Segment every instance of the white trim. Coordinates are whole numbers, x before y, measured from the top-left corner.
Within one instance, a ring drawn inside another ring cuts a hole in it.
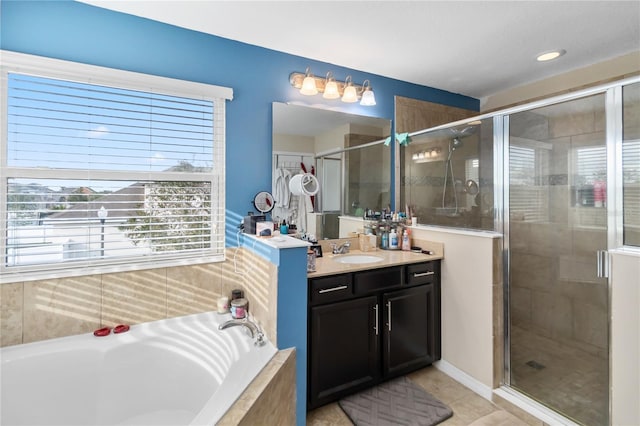
[[[421,231],[428,231],[439,232],[447,234],[455,234],[476,237],[489,238],[493,239],[502,237],[502,234],[494,231],[489,231],[466,229],[453,228],[444,226],[428,225],[423,225],[419,224],[415,226],[411,226],[411,228]]]
[[[433,366],[473,391],[490,402],[492,395],[492,389],[488,386],[461,370],[444,360],[441,360],[434,363]]]
[[[615,87],[619,85],[622,86],[640,82],[640,76],[634,76],[572,92],[522,104],[512,107],[481,114],[460,120],[409,133],[410,138],[435,131],[454,127],[467,125],[472,122],[498,116],[505,116],[542,107],[592,95],[606,92],[609,88]]]
[[[610,254],[616,254],[634,257],[640,257],[640,247],[630,246],[625,246],[621,247],[615,248],[611,250],[608,250]]]
[[[580,426],[567,418],[564,417],[531,399],[507,387],[502,387],[493,389],[461,370],[444,360],[434,362],[433,366],[455,380],[485,399],[493,403],[493,395],[496,395],[514,405],[547,424],[553,426]]]
[[[225,196],[224,189],[225,176],[226,106],[225,100],[232,99],[234,91],[230,88],[138,73],[0,50],[2,61],[0,65],[1,93],[7,93],[8,75],[14,73],[124,89],[207,101],[213,103],[213,160],[221,161],[211,172],[187,176],[182,173],[134,171],[128,173],[127,180],[136,181],[156,181],[165,180],[210,182],[212,191],[211,222],[211,249],[192,256],[156,256],[147,263],[144,257],[130,258],[126,261],[116,259],[106,264],[84,261],[65,262],[48,265],[46,270],[26,265],[8,267],[1,265],[0,283],[28,281],[32,280],[128,271],[223,261],[224,259]],[[4,182],[7,176],[15,176],[38,179],[56,178],[65,179],[113,179],[113,171],[72,169],[48,169],[8,167],[5,153],[7,148],[6,119],[7,104],[6,96],[2,96],[0,102],[0,129],[4,130],[0,136],[0,179]],[[0,235],[6,235],[6,207],[5,202],[7,195],[5,185],[0,185]],[[4,241],[0,238],[0,253],[4,252]]]
[[[79,82],[112,86],[117,85],[123,88],[147,91],[160,90],[166,94],[182,97],[189,96],[200,99],[205,95],[209,99],[222,98],[228,100],[233,100],[233,89],[226,87],[188,81],[109,68],[25,54],[0,49],[2,60],[1,68],[4,73],[8,71],[34,75],[43,75],[43,70],[46,70],[46,77],[56,78]],[[79,74],[87,77],[79,79]]]
[[[578,426],[580,425],[565,417],[538,403],[532,399],[507,387],[503,386],[493,390],[493,395],[494,394],[523,410],[550,426]]]

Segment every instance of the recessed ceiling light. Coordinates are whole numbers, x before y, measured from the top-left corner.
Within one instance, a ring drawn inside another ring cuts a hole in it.
[[[539,54],[536,59],[541,62],[545,61],[549,61],[557,58],[565,54],[567,52],[563,49],[559,49],[559,50],[550,51]]]

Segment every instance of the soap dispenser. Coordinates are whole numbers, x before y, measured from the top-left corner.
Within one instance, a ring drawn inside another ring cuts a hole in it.
[[[411,245],[409,233],[409,229],[405,229],[403,233],[402,242],[402,247],[401,247],[403,251],[410,251],[411,247]]]
[[[389,249],[393,250],[397,250],[399,248],[398,243],[398,236],[395,229],[392,229],[390,234],[389,237]]]

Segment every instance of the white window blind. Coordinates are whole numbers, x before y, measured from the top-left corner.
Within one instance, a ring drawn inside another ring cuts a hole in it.
[[[606,146],[596,146],[594,147],[584,147],[576,148],[576,152],[577,158],[575,159],[576,163],[577,175],[578,183],[585,185],[593,185],[594,182],[599,181],[606,181],[607,172],[606,157]]]
[[[474,180],[477,184],[479,180],[479,158],[473,158],[465,160],[465,180],[470,180],[468,179]]]
[[[543,160],[542,156],[546,158],[547,154],[544,150],[526,147],[511,145],[509,149],[510,163],[510,184],[509,205],[511,218],[516,220],[529,221],[548,221],[548,187],[539,184]]]
[[[638,239],[630,236],[637,235],[640,231],[640,140],[628,140],[623,142],[623,203],[624,243],[628,245],[638,245]]]
[[[2,70],[6,77],[6,137],[3,141],[2,199],[4,215],[2,222],[3,273],[48,270],[59,270],[89,266],[136,264],[146,267],[155,262],[222,259],[224,246],[224,99],[206,96],[193,97],[193,90],[187,90],[189,96],[179,96],[180,86],[190,83],[163,79],[163,83],[170,82],[171,87],[133,88],[123,85],[93,84],[79,78],[65,79]],[[127,79],[116,70],[118,83]]]

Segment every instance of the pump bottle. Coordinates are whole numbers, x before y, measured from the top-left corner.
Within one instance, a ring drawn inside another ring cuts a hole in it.
[[[399,248],[398,241],[398,236],[394,228],[392,230],[389,236],[389,249],[393,250],[397,250]]]
[[[409,234],[409,230],[407,229],[405,229],[403,233],[402,242],[402,250],[405,251],[410,251],[411,247],[410,237]]]

